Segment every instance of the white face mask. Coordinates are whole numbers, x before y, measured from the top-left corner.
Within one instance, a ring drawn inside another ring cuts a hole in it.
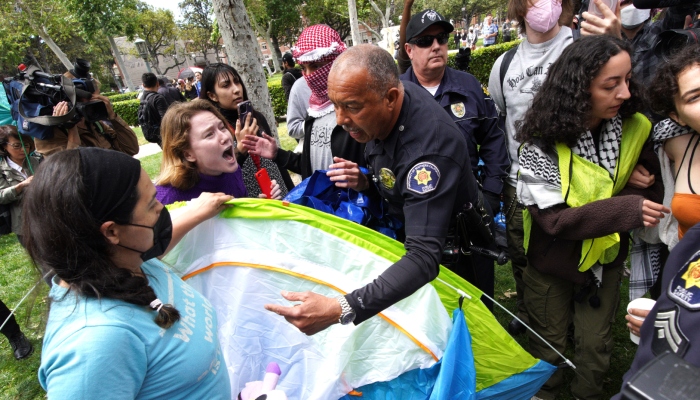
[[[636,9],[633,4],[621,9],[621,24],[623,28],[628,29],[633,29],[637,27],[649,19],[651,10],[647,9]]]

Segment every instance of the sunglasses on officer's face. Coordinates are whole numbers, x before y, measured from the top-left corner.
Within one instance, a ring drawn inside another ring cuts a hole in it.
[[[426,48],[431,46],[436,38],[439,45],[443,45],[447,43],[449,39],[449,33],[443,32],[436,35],[427,35],[415,38],[410,40],[409,43],[417,46],[421,48]]]

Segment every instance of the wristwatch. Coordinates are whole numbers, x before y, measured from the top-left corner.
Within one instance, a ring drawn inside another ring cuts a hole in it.
[[[343,325],[349,324],[353,322],[356,316],[356,314],[343,295],[336,297],[336,299],[339,303],[341,307],[341,314],[339,319],[339,323]]]

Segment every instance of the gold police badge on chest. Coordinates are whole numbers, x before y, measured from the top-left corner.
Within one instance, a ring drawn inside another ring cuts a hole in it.
[[[379,174],[379,180],[382,185],[388,190],[392,190],[395,184],[396,179],[394,173],[390,170],[386,168],[381,168]]]
[[[460,118],[464,117],[465,113],[465,108],[464,104],[462,102],[458,103],[451,104],[451,110],[454,115],[458,118]]]

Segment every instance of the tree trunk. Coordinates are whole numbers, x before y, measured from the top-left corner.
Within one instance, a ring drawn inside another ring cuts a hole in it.
[[[108,36],[108,37],[112,51],[119,68],[122,73],[123,80],[126,85],[130,91],[137,91],[130,77],[122,59],[121,54],[112,36]]]
[[[257,110],[262,113],[269,123],[271,130],[269,134],[277,138],[277,128],[275,122],[275,117],[271,106],[271,102],[263,67],[258,56],[259,50],[256,37],[251,27],[251,23],[242,0],[213,0],[212,2],[218,25],[228,54],[235,54],[235,57],[230,57],[229,62],[240,74],[246,87],[249,99]]]
[[[356,4],[356,0],[348,0],[349,17],[351,29],[351,35],[353,43],[353,46],[356,45],[362,44],[362,42],[359,31],[357,12]]]
[[[69,70],[73,68],[73,64],[54,41],[46,31],[44,27],[40,27],[38,30],[39,35],[59,59],[64,66]]]
[[[273,62],[274,72],[272,73],[280,73],[282,69],[281,70],[279,58],[276,53],[273,47],[273,43],[271,37],[272,24],[272,20],[268,22],[268,26],[265,35],[265,40],[267,44],[268,48],[271,53],[271,57]]]
[[[279,42],[278,38],[274,35],[269,36],[271,39],[273,48],[272,49],[274,52],[276,58],[280,59],[282,58],[282,54],[279,46]]]

